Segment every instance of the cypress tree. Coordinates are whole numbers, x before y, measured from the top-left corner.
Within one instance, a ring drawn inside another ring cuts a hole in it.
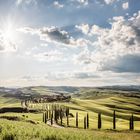
[[[45,121],[44,116],[44,111],[43,114],[43,122],[45,122],[44,119]]]
[[[53,115],[51,115],[51,125],[53,125]]]
[[[66,118],[67,116],[67,126],[69,126],[69,116],[67,114]]]
[[[89,127],[89,114],[87,112],[87,130]]]
[[[52,109],[52,114],[51,116],[53,119],[54,115],[54,111]]]
[[[46,112],[46,119],[48,119],[48,109]]]
[[[133,113],[131,117],[130,116],[129,124],[129,128],[130,130],[134,130],[134,120]]]
[[[49,119],[51,119],[51,110],[49,110]]]
[[[86,117],[84,117],[84,128],[85,130],[87,125],[86,122]]]
[[[66,116],[70,115],[69,114],[69,107],[66,107]]]
[[[113,116],[113,129],[116,129],[116,111],[114,109]]]
[[[47,118],[46,111],[44,115],[46,115],[44,117],[45,123],[47,123],[47,119],[46,116]]]
[[[134,129],[134,118],[132,113],[131,120],[131,127],[133,131]]]
[[[78,129],[78,112],[76,112],[76,126]]]
[[[130,116],[129,123],[129,130],[132,130],[131,126],[132,122],[132,120]]]
[[[54,119],[57,123],[57,117],[58,113],[57,115],[57,110],[55,108]]]
[[[98,129],[101,129],[102,122],[101,121],[101,113],[98,113]]]
[[[63,122],[62,112],[60,114],[61,126]]]

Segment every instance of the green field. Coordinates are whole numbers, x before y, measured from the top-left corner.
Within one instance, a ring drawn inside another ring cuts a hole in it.
[[[39,139],[46,140],[86,140],[84,139],[89,140],[119,140],[123,138],[123,140],[139,140],[140,134],[136,132],[130,132],[126,131],[122,132],[115,131],[117,132],[106,130],[107,131],[87,130],[78,129],[66,128],[53,128],[41,123],[36,125],[24,122],[20,122],[4,120],[0,120],[0,131],[1,131],[0,135],[2,139],[7,140],[11,139],[24,140],[41,140]]]
[[[8,97],[3,97],[3,95],[0,95],[0,107],[16,107],[21,105],[21,101],[19,99]]]
[[[102,114],[102,129],[112,129],[113,111],[116,110],[116,112],[117,120],[116,118],[117,124],[117,130],[128,130],[129,128],[129,120],[132,113],[134,114],[135,124],[135,130],[140,130],[140,123],[139,104],[138,99],[134,98],[124,97],[107,97],[109,98],[99,99],[90,100],[72,99],[73,100],[69,103],[56,103],[58,104],[71,107],[70,108],[70,114],[71,112],[74,116],[74,117],[70,117],[70,126],[75,128],[75,115],[77,111],[79,115],[79,127],[82,128],[83,128],[84,124],[84,116],[88,115],[87,114],[88,112],[89,116],[90,129],[97,129],[98,112],[101,112]],[[43,104],[36,104],[35,103],[34,108],[39,108],[41,109]],[[66,117],[63,122],[66,127]]]
[[[66,118],[63,118],[63,123],[64,127],[56,128],[54,126],[50,126],[42,122],[43,111],[36,113],[0,113],[0,117],[7,116],[17,116],[18,120],[9,120],[0,118],[0,135],[1,139],[5,140],[9,140],[11,137],[11,140],[15,139],[20,140],[49,140],[86,140],[84,139],[91,140],[119,140],[123,138],[123,140],[139,140],[140,136],[140,98],[123,96],[118,95],[114,94],[100,94],[100,96],[96,96],[90,93],[83,94],[79,97],[74,96],[70,102],[64,102],[46,103],[49,104],[57,104],[70,107],[70,113],[73,114],[73,117],[69,117],[69,127],[67,127],[66,122]],[[12,107],[21,106],[20,100],[15,98],[5,97],[1,94],[0,99],[0,107]],[[132,114],[134,114],[134,131],[129,131],[129,119]],[[101,130],[97,130],[98,115],[99,111],[102,115],[102,126]],[[84,130],[84,117],[89,113],[89,129]],[[42,103],[38,103],[36,104],[29,104],[35,109],[42,109],[42,106],[46,104]],[[116,130],[113,130],[113,122],[112,124],[113,118],[113,111],[116,110]],[[75,120],[76,112],[78,112],[79,122],[79,128],[75,128]]]

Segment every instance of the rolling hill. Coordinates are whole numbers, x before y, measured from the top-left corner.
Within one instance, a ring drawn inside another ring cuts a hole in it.
[[[59,87],[37,86],[31,86],[33,87],[13,88],[8,88],[0,87],[0,108],[7,107],[17,107],[21,106],[20,100],[27,99],[31,97],[39,97],[43,95],[53,95],[58,94],[71,95],[72,99],[68,102],[56,102],[56,104],[66,106],[70,108],[70,113],[74,115],[68,119],[70,124],[67,128],[67,119],[63,117],[63,126],[65,126],[65,129],[56,128],[50,127],[42,122],[42,112],[40,111],[37,113],[19,113],[9,112],[0,114],[0,124],[1,122],[0,129],[1,133],[0,134],[0,138],[5,139],[20,139],[21,135],[23,139],[52,140],[50,139],[58,140],[62,140],[66,139],[73,140],[73,139],[77,140],[81,139],[82,140],[87,139],[92,140],[90,139],[101,140],[114,140],[114,136],[116,140],[122,139],[122,137],[126,140],[139,140],[140,122],[140,97],[139,86],[132,86],[124,87],[120,86],[110,87],[67,87],[63,86]],[[134,114],[135,126],[135,131],[132,132],[128,131],[129,127],[129,119],[132,114]],[[89,114],[89,130],[83,130],[83,120],[87,113]],[[97,131],[98,113],[102,113],[102,131]],[[116,112],[116,125],[117,129],[116,131],[112,130],[112,118],[114,109]],[[46,104],[42,103],[38,103],[36,104],[34,103],[30,105],[35,109],[39,110]],[[77,111],[79,118],[79,129],[75,128],[75,118]],[[17,118],[17,120],[6,120],[6,118]],[[45,103],[47,104],[51,105],[51,103]],[[26,130],[27,127],[29,131]]]

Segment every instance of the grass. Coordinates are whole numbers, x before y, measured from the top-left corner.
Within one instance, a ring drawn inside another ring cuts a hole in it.
[[[5,119],[0,119],[0,139],[5,140],[62,140],[94,140],[119,140],[123,138],[123,140],[139,140],[140,136],[140,100],[139,98],[120,96],[114,96],[104,96],[100,98],[89,98],[83,99],[73,98],[70,103],[66,103],[56,102],[58,104],[70,107],[70,111],[74,116],[69,118],[70,127],[60,128],[54,128],[47,125],[42,122],[42,113],[6,113],[0,114],[0,116],[16,116],[22,118],[18,121],[7,120]],[[0,107],[5,107],[20,106],[20,100],[13,98],[7,98],[0,96]],[[135,119],[135,123],[134,127],[135,131],[128,131],[129,127],[129,118],[133,112]],[[116,121],[116,131],[112,130],[112,115],[114,108],[116,111],[117,116]],[[97,130],[98,112],[102,112],[102,130]],[[89,112],[89,130],[83,130],[84,124],[84,117]],[[79,120],[79,129],[75,128],[75,116],[76,112],[78,112]],[[43,104],[32,104],[33,108],[41,109]],[[64,126],[66,126],[66,118],[64,118],[63,121]],[[29,120],[33,121],[37,124],[32,124]],[[46,92],[43,89],[42,92]]]
[[[140,123],[139,104],[139,100],[135,98],[125,97],[121,98],[123,97],[114,96],[113,98],[112,96],[106,98],[90,100],[76,99],[78,98],[72,99],[73,100],[69,103],[56,103],[58,104],[71,107],[70,108],[70,114],[71,112],[74,116],[75,117],[70,117],[70,127],[75,127],[75,120],[76,112],[78,112],[79,120],[79,128],[83,128],[84,124],[84,116],[86,116],[88,112],[89,113],[89,117],[90,129],[97,129],[98,112],[101,112],[102,114],[102,129],[112,129],[113,111],[116,110],[116,120],[117,130],[128,130],[129,128],[129,120],[132,113],[134,114],[135,122],[135,130],[140,130]],[[33,108],[42,108],[42,104],[37,104],[33,106],[35,107]],[[66,127],[66,118],[63,119],[63,123]]]
[[[18,99],[9,97],[5,97],[2,95],[0,95],[0,107],[17,107],[21,105],[21,101]]]
[[[61,129],[50,127],[42,123],[40,123],[36,125],[25,122],[20,122],[5,120],[0,120],[0,137],[4,140],[4,139],[6,140],[10,137],[11,137],[15,140],[56,140],[86,140],[84,139],[89,140],[119,140],[123,138],[125,140],[139,140],[140,134],[140,133],[136,132],[125,131],[121,132],[117,131],[112,131],[106,130],[102,131],[92,130],[85,130],[73,128],[61,128]]]

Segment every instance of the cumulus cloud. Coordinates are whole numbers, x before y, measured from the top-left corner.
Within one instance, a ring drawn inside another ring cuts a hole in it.
[[[92,57],[91,58],[92,53],[86,48],[84,50],[77,55],[75,55],[73,59],[76,64],[89,64],[93,62]]]
[[[44,29],[40,29],[40,36],[42,40],[46,40],[50,42],[51,42],[51,40],[58,42],[64,43],[65,44],[69,44],[70,42],[70,37],[66,31],[64,31],[52,26],[52,27],[49,28],[47,27],[42,28]]]
[[[90,29],[90,28],[88,24],[83,24],[79,25],[76,25],[75,27],[80,30],[83,32],[81,33],[88,34]]]
[[[64,5],[59,3],[58,1],[54,1],[53,5],[57,8],[63,8],[64,6]]]
[[[131,55],[133,54],[129,55],[119,56],[117,59],[113,60],[111,59],[107,61],[109,62],[104,63],[102,67],[102,70],[109,70],[120,73],[125,72],[130,72],[139,73],[140,71],[140,56],[139,54],[135,55]]]
[[[122,8],[125,10],[129,8],[129,3],[127,2],[122,4]]]
[[[112,24],[111,22],[112,28],[110,29],[104,29],[97,26],[93,26],[91,32],[91,34],[96,35],[98,36],[98,40],[97,45],[104,49],[112,54],[112,56],[115,55],[113,56],[120,54],[118,55],[123,55],[129,53],[136,53],[140,51],[139,46],[138,48],[140,41],[139,43],[140,36],[139,31],[140,33],[139,27],[133,25],[134,22],[133,21],[131,22],[126,21],[123,17],[114,17],[113,20]],[[136,18],[134,21],[137,20]],[[112,52],[111,50],[112,48]]]
[[[75,47],[80,46],[86,46],[90,44],[92,44],[89,40],[82,38],[80,38],[76,39],[69,35],[68,32],[65,31],[53,26],[49,27],[45,27],[37,29],[32,28],[28,27],[25,27],[18,30],[24,33],[30,33],[32,35],[38,35],[40,38],[40,40],[46,41],[46,42],[58,44],[60,45],[71,46]]]
[[[88,51],[84,51],[79,54],[76,58],[78,62],[83,63],[84,61],[89,63],[93,63],[97,66],[98,70],[110,70],[116,72],[120,70],[122,72],[139,72],[137,65],[139,65],[138,60],[139,60],[140,52],[140,12],[138,12],[138,13],[131,17],[132,18],[126,19],[122,16],[118,17],[114,17],[110,23],[111,24],[111,28],[103,28],[96,25],[89,26],[85,25],[79,26],[78,28],[85,34],[92,37],[97,37],[97,40],[93,42],[96,48],[94,52],[89,53]],[[84,31],[82,27],[86,27],[85,26],[89,27],[88,31]]]
[[[38,35],[42,41],[43,40],[44,40],[48,42],[54,42],[52,41],[56,42],[60,42],[65,44],[69,44],[70,40],[70,37],[67,32],[59,29],[56,27],[52,26],[50,27],[45,27],[37,29],[36,28],[24,27],[19,29],[19,31],[23,32],[24,33],[30,33],[32,35]]]
[[[70,41],[70,46],[73,46],[78,47],[76,46],[81,47],[91,45],[92,45],[92,42],[89,40],[83,38],[79,38],[77,39],[71,38]]]

